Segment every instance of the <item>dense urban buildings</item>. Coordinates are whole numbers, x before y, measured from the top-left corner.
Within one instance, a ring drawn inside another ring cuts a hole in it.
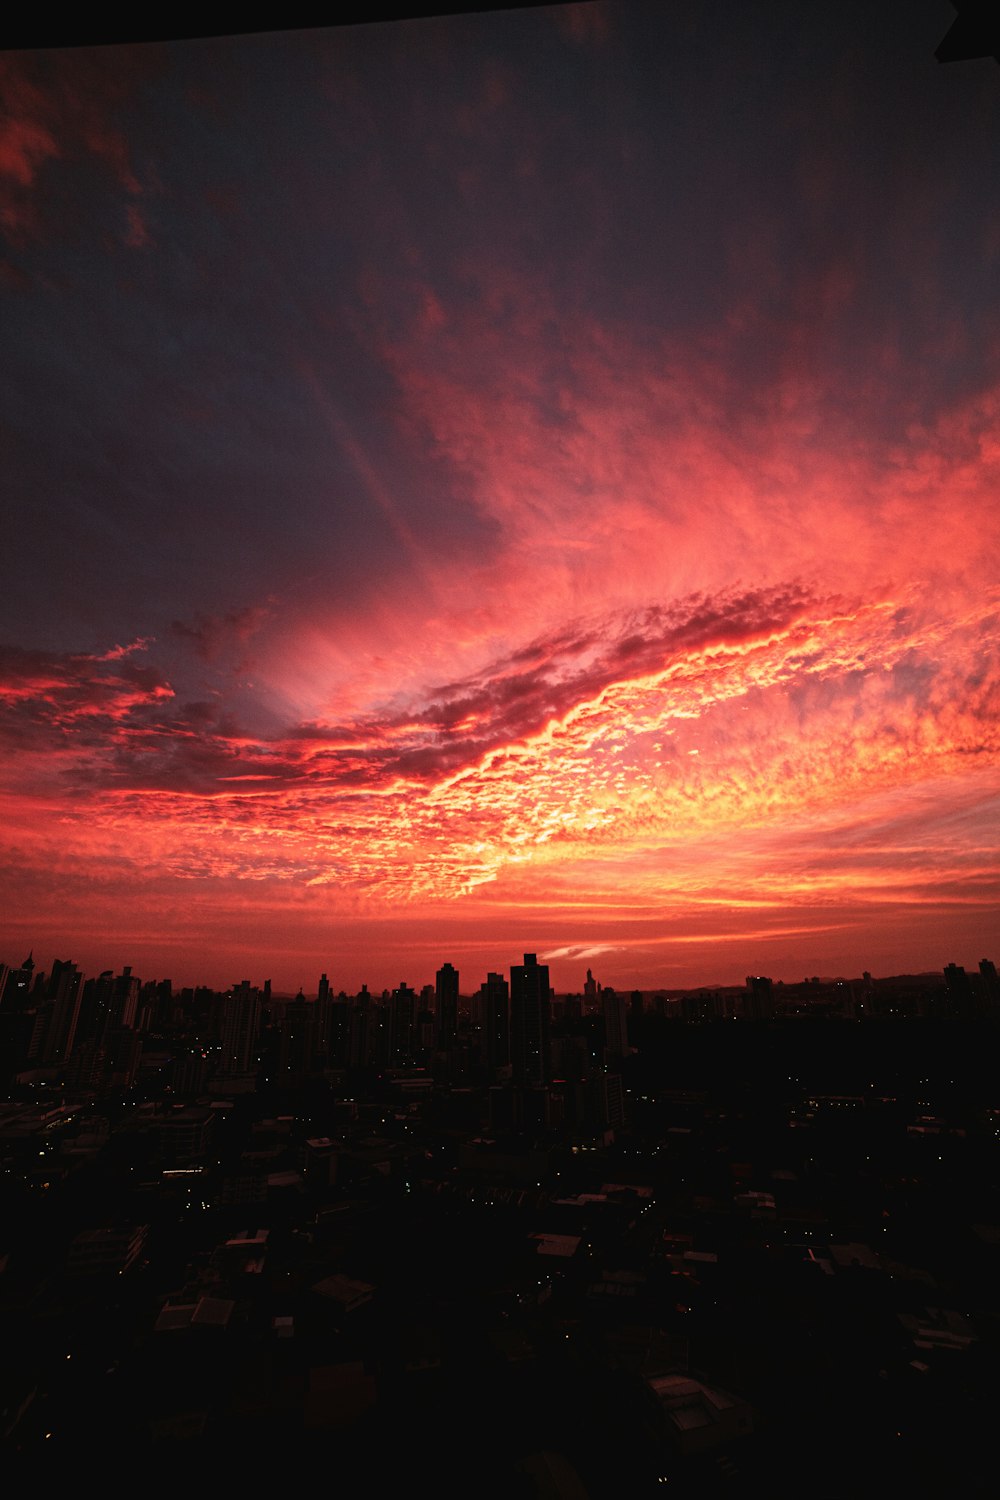
[[[991,1464],[991,1407],[1000,1394],[1000,1164],[997,1159],[1000,992],[992,960],[921,974],[787,982],[755,974],[741,987],[620,994],[589,973],[577,995],[552,994],[546,965],[531,953],[462,994],[456,967],[442,962],[433,984],[344,994],[324,972],[307,993],[281,997],[245,978],[222,993],[110,970],[90,979],[64,958],[43,972],[34,956],[0,966],[0,1210],[3,1455],[44,1472],[97,1462],[112,1434],[118,1455],[195,1475],[209,1463],[248,1480],[295,1445],[307,1457],[330,1445],[384,1488],[403,1483],[416,1451],[435,1463],[438,1493],[573,1495],[639,1494],[668,1482],[690,1497],[727,1491],[798,1495],[806,1467],[816,1494],[866,1493],[865,1484],[973,1493]]]

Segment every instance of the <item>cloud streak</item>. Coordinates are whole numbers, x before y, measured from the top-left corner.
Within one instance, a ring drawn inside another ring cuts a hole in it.
[[[498,659],[489,670],[430,692],[409,711],[344,725],[298,724],[269,739],[247,734],[213,702],[181,704],[156,668],[119,657],[13,658],[2,689],[12,709],[5,731],[13,751],[45,742],[61,746],[54,776],[71,787],[92,845],[129,827],[139,863],[152,859],[182,877],[301,881],[334,887],[364,903],[450,901],[500,879],[518,888],[593,855],[616,863],[638,890],[687,896],[663,844],[778,836],[819,815],[843,819],[851,808],[933,780],[996,792],[998,783],[998,663],[994,600],[947,627],[891,600],[848,607],[789,589],[706,602],[702,597],[567,629]],[[784,881],[786,903],[845,886],[844,855],[834,871],[798,882],[757,871],[757,894]],[[40,796],[52,789],[52,775],[37,784]]]

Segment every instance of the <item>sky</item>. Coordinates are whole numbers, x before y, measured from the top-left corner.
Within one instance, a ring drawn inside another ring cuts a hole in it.
[[[624,989],[924,970],[998,957],[1000,785],[1000,71],[992,59],[939,65],[933,54],[955,16],[949,3],[597,2],[251,35],[0,53],[0,961],[72,959],[88,973],[120,965],[180,984],[271,980],[277,992],[426,982],[449,959],[466,991],[535,950],[559,989],[581,989],[585,971]]]

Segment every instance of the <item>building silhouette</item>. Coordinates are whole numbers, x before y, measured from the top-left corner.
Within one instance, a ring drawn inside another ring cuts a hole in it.
[[[83,976],[75,964],[69,961],[55,960],[47,983],[45,1001],[38,1011],[36,1019],[36,1031],[31,1043],[33,1055],[46,1064],[59,1066],[71,1056],[75,1045],[81,1003]]]
[[[458,971],[448,961],[437,971],[435,990],[437,1041],[438,1048],[445,1052],[452,1052],[457,1037],[458,1015],[459,977]]]
[[[319,1032],[318,1003],[308,1002],[300,990],[293,1001],[286,1006],[279,1024],[278,1068],[280,1076],[286,1080],[301,1080],[313,1072],[317,1064],[317,1054],[320,1044]]]
[[[538,965],[535,953],[525,953],[523,965],[512,965],[510,972],[510,1029],[512,1076],[514,1084],[522,1087],[543,1086],[549,1079],[550,990],[548,965]]]
[[[754,1020],[763,1020],[770,1019],[774,1012],[773,988],[771,978],[764,976],[746,976],[745,1016]]]
[[[961,1019],[969,1019],[975,1015],[977,1009],[969,976],[963,966],[950,963],[943,970],[947,995],[947,1008],[948,1014]]]
[[[507,980],[499,973],[489,972],[482,988],[485,1005],[485,1049],[487,1065],[491,1071],[508,1067],[511,1058],[510,1039],[510,990]]]
[[[220,1071],[225,1076],[239,1076],[254,1071],[256,1064],[256,1052],[261,1020],[260,995],[258,989],[251,987],[249,980],[244,980],[223,997],[221,1016],[221,1035],[222,1053]]]
[[[616,993],[613,988],[605,987],[602,992],[602,1003],[604,1018],[606,1055],[609,1061],[618,1060],[627,1055],[629,1050],[627,1027],[627,1004],[624,996]]]
[[[30,1003],[35,966],[31,952],[18,969],[9,970],[3,992],[3,1007],[9,1010],[25,1010]]]
[[[402,982],[392,991],[389,1009],[389,1058],[392,1066],[407,1066],[412,1060],[413,1036],[416,1019],[417,994],[413,988]]]

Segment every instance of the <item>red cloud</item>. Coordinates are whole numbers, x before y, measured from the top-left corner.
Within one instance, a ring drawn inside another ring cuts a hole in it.
[[[832,905],[873,892],[903,894],[911,880],[896,860],[861,882],[845,857],[792,873],[793,832],[821,822],[836,830],[852,813],[935,779],[977,788],[978,805],[1000,789],[996,600],[947,627],[914,595],[906,605],[816,600],[798,586],[657,606],[563,630],[498,659],[495,668],[449,684],[409,711],[339,726],[307,724],[267,738],[240,731],[212,701],[178,705],[160,674],[118,652],[65,658],[26,653],[7,660],[6,697],[16,712],[9,743],[57,736],[53,770],[78,798],[59,830],[61,860],[125,837],[130,859],[189,878],[331,884],[365,903],[439,901],[494,885],[512,900],[530,902],[540,880],[554,893],[561,872],[605,867],[634,898],[669,899],[689,909],[752,904]],[[747,877],[744,856],[767,847],[774,851]],[[971,900],[977,875],[974,863],[959,880]],[[602,900],[593,872],[579,877],[594,900]]]

